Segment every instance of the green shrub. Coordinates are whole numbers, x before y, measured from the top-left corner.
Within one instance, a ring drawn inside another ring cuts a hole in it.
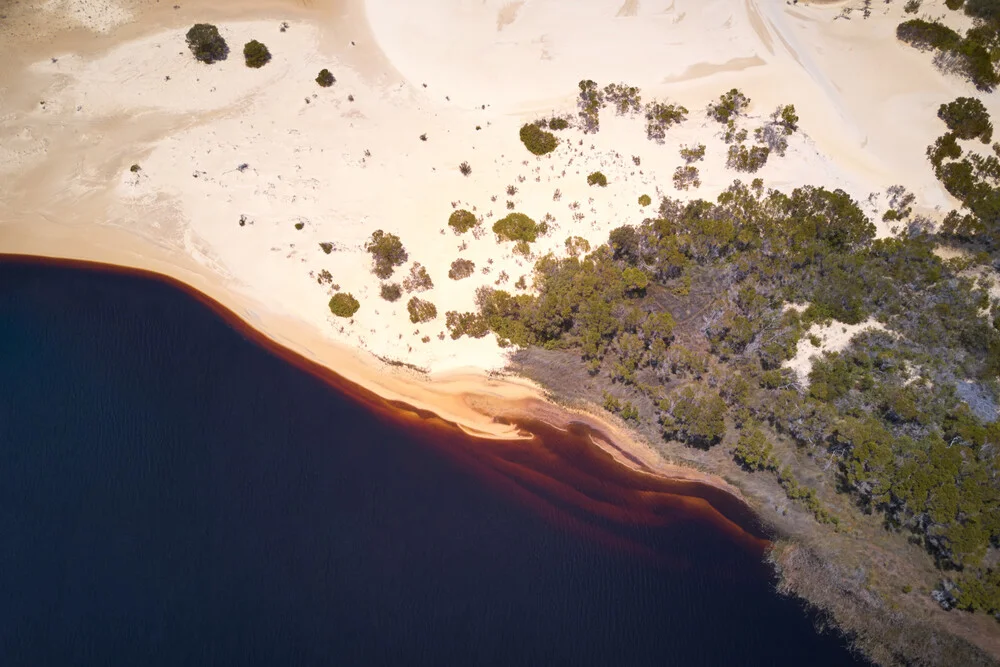
[[[597,185],[601,187],[606,187],[608,183],[606,176],[600,171],[595,171],[588,175],[587,180],[588,185],[592,186]]]
[[[590,252],[591,248],[590,243],[584,238],[577,236],[571,236],[566,238],[565,242],[565,246],[568,254],[572,256],[578,256]]]
[[[420,299],[416,297],[412,297],[407,304],[407,309],[409,313],[409,318],[412,323],[422,323],[434,319],[437,315],[437,310],[435,305],[431,302]]]
[[[460,258],[452,262],[448,275],[450,279],[459,280],[469,277],[474,272],[475,264],[470,260]]]
[[[652,201],[651,197],[647,194],[643,194],[638,197],[638,201],[639,205],[645,207],[651,205]]]
[[[548,123],[548,127],[553,130],[561,130],[565,129],[569,127],[569,123],[566,119],[558,117],[553,117]]]
[[[558,141],[552,133],[543,130],[535,124],[531,123],[522,126],[519,133],[520,139],[528,150],[535,155],[539,156],[552,152],[556,148]]]
[[[773,447],[768,439],[757,425],[752,425],[741,434],[733,453],[736,462],[749,471],[765,470],[777,470],[778,464],[773,452]]]
[[[448,225],[454,229],[456,234],[462,234],[475,227],[478,223],[476,216],[470,211],[463,209],[458,209],[449,216]]]
[[[393,234],[386,233],[382,230],[378,230],[373,233],[371,238],[365,245],[365,250],[373,256],[373,274],[382,279],[388,279],[392,274],[395,267],[400,266],[407,261],[408,255],[399,237]]]
[[[699,144],[693,147],[686,146],[682,146],[679,151],[680,156],[688,165],[696,161],[703,160],[705,155],[706,147],[704,144]]]
[[[624,115],[628,113],[636,113],[640,111],[641,107],[641,100],[639,88],[622,83],[618,84],[607,84],[603,90],[605,101],[614,105],[617,115]]]
[[[673,125],[683,122],[686,118],[688,110],[680,105],[668,104],[654,101],[647,106],[645,117],[647,122],[646,126],[647,138],[663,144],[666,131]]]
[[[252,68],[258,68],[262,67],[270,61],[271,55],[266,46],[262,43],[256,40],[251,40],[245,44],[243,52],[244,54],[246,66]]]
[[[912,19],[897,25],[896,35],[898,39],[920,50],[942,49],[949,50],[956,48],[962,40],[961,35],[947,26],[936,22],[930,22],[920,19]]]
[[[333,251],[334,245],[330,242],[320,242],[319,245],[322,250],[325,254],[329,254]]]
[[[382,283],[380,290],[380,297],[389,302],[394,302],[401,298],[403,292],[401,286],[396,283]]]
[[[577,104],[582,127],[585,133],[596,133],[599,129],[600,120],[599,115],[600,109],[605,106],[603,93],[594,80],[581,80],[579,84],[579,95]]]
[[[293,225],[296,230],[300,230],[304,229],[305,223],[302,222],[298,222]]]
[[[353,316],[360,307],[359,302],[354,298],[352,294],[340,292],[334,295],[329,302],[329,307],[332,313],[340,317],[349,318]]]
[[[689,165],[677,167],[672,177],[675,187],[679,190],[686,190],[692,187],[696,188],[700,187],[701,183],[698,168]]]
[[[952,102],[940,106],[937,115],[947,126],[956,137],[967,140],[978,138],[984,144],[990,143],[993,133],[993,129],[989,114],[982,102],[976,98],[960,97]]]
[[[131,165],[130,170],[133,173],[137,173],[142,170],[141,169],[141,168],[138,164],[135,164]]]
[[[331,87],[336,81],[336,79],[328,69],[324,68],[319,73],[315,80],[321,87]]]
[[[217,61],[225,60],[229,52],[228,46],[219,33],[217,27],[211,24],[195,24],[186,34],[186,41],[195,58],[201,62],[211,64]]]
[[[535,241],[539,234],[543,234],[547,228],[543,222],[541,226],[525,214],[514,212],[495,222],[491,230],[502,240],[511,241],[524,241],[530,243]]]
[[[481,338],[486,336],[489,332],[489,328],[485,320],[481,315],[474,313],[459,313],[456,311],[448,311],[446,314],[446,326],[450,333],[451,339],[458,339],[463,335],[467,335],[471,338]]]
[[[729,146],[727,158],[727,167],[735,169],[736,171],[754,173],[766,164],[770,149],[765,146],[754,146],[748,149],[745,145],[734,145]]]
[[[739,89],[734,88],[720,96],[719,102],[714,104],[709,105],[708,112],[710,117],[723,124],[727,123],[732,119],[742,114],[750,104],[750,100]]]

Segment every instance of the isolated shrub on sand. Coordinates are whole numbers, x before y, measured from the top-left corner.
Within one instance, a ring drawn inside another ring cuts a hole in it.
[[[719,102],[714,104],[709,105],[708,112],[710,117],[723,124],[727,123],[733,118],[742,114],[750,104],[750,99],[745,96],[740,90],[734,88],[720,96]]]
[[[755,146],[748,148],[743,145],[733,145],[729,147],[726,166],[737,171],[751,173],[755,172],[761,168],[766,164],[770,151],[767,146]]]
[[[428,301],[420,299],[416,297],[412,297],[409,301],[407,305],[410,321],[414,323],[422,323],[434,319],[437,315],[437,310],[435,305]]]
[[[471,260],[463,259],[457,259],[452,262],[448,275],[450,279],[457,280],[463,279],[469,276],[474,272],[475,264]]]
[[[569,127],[569,122],[564,118],[557,117],[553,117],[548,123],[548,127],[553,130],[561,130],[565,129]]]
[[[201,62],[209,64],[226,59],[229,51],[228,46],[219,33],[217,27],[211,24],[196,24],[190,28],[186,35],[186,41],[195,58]]]
[[[463,161],[459,166],[459,169],[463,176],[469,176],[472,170],[471,167],[467,161]]]
[[[425,291],[433,288],[433,283],[426,268],[418,262],[415,262],[411,268],[409,275],[403,282],[403,288],[408,292],[415,292]]]
[[[271,58],[271,54],[264,44],[256,40],[251,40],[245,44],[243,53],[245,58],[246,66],[252,68],[260,68],[269,62]]]
[[[600,171],[595,171],[588,175],[587,179],[588,185],[592,186],[597,185],[601,187],[606,187],[608,183],[606,176]]]
[[[639,205],[644,207],[649,206],[652,202],[651,197],[647,194],[643,194],[638,197],[638,201]]]
[[[390,233],[386,233],[382,230],[376,230],[369,241],[365,245],[365,250],[373,256],[373,273],[381,279],[388,279],[392,274],[395,267],[400,266],[408,260],[408,254],[398,236]]]
[[[328,69],[324,68],[319,73],[315,80],[321,87],[331,87],[336,81],[336,79]]]
[[[359,302],[354,298],[352,294],[340,292],[336,294],[330,299],[329,306],[332,313],[340,317],[349,318],[353,316],[360,307]]]
[[[519,133],[520,139],[528,150],[535,155],[539,156],[552,152],[556,148],[558,141],[555,135],[542,129],[537,125],[533,123],[529,123],[522,126]]]
[[[525,214],[514,212],[495,222],[491,230],[502,240],[513,241],[524,241],[530,243],[535,241],[539,234],[544,234],[547,229],[546,223],[538,224]]]
[[[449,216],[448,225],[454,229],[456,234],[464,233],[476,226],[478,223],[476,216],[471,212],[465,209],[458,209]]]
[[[382,283],[380,290],[380,297],[389,302],[394,302],[402,296],[402,289],[400,285],[396,283]]]
[[[705,144],[698,144],[694,146],[682,146],[679,151],[680,156],[688,164],[704,159],[706,148]]]

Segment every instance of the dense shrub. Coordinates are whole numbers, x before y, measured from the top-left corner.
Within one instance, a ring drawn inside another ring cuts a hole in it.
[[[672,178],[675,187],[679,190],[686,190],[692,187],[696,188],[700,187],[701,183],[699,176],[699,172],[696,167],[688,165],[689,166],[678,166],[675,171]]]
[[[525,214],[514,212],[495,222],[491,230],[502,240],[511,241],[524,241],[530,243],[535,241],[540,234],[544,234],[547,228],[544,222],[539,224]]]
[[[742,172],[755,172],[761,168],[766,164],[770,149],[765,146],[755,146],[748,148],[743,145],[730,145],[727,157],[727,167]]]
[[[577,104],[582,127],[585,133],[596,133],[599,129],[600,120],[599,115],[600,110],[605,106],[604,95],[594,80],[581,80],[579,84],[579,95]]]
[[[564,245],[565,245],[568,254],[572,256],[578,256],[590,252],[591,248],[590,244],[586,239],[579,236],[571,236],[566,238]]]
[[[647,105],[645,113],[647,138],[663,144],[666,131],[675,124],[683,122],[686,118],[688,111],[684,106],[654,101]]]
[[[660,406],[660,419],[664,436],[668,438],[675,438],[696,446],[707,447],[715,444],[720,441],[726,432],[725,417],[727,406],[723,400],[716,392],[705,389],[697,391],[691,386],[661,401]]]
[[[320,242],[319,245],[322,251],[326,254],[330,254],[334,248],[334,244],[330,242]]]
[[[471,338],[482,338],[489,334],[489,329],[483,317],[475,313],[459,313],[456,311],[448,311],[446,314],[446,326],[450,333],[451,339],[458,339],[463,335],[467,335]]]
[[[256,40],[252,40],[245,44],[243,52],[244,54],[246,66],[252,68],[258,68],[262,67],[270,61],[271,55],[266,46],[262,43]]]
[[[554,117],[548,121],[548,127],[553,130],[561,130],[565,129],[569,127],[569,122],[564,118],[558,117]]]
[[[328,69],[324,68],[319,73],[315,80],[321,87],[331,87],[336,81],[336,79]]]
[[[195,24],[186,34],[186,41],[195,58],[203,63],[210,64],[227,58],[229,50],[228,46],[220,34],[216,26],[209,24]]]
[[[601,187],[606,187],[608,183],[606,176],[602,172],[596,171],[588,175],[587,180],[588,185],[592,186],[597,185]]]
[[[550,132],[543,130],[534,123],[529,123],[522,126],[519,133],[520,139],[528,150],[535,155],[543,155],[552,152],[558,144],[556,137]]]
[[[745,96],[740,90],[734,88],[720,96],[719,102],[709,105],[708,110],[709,116],[719,122],[724,124],[742,114],[750,104],[750,99]]]
[[[990,143],[993,133],[993,129],[988,112],[982,102],[976,98],[960,97],[952,102],[940,106],[937,115],[958,138],[967,140],[978,138],[984,144]]]
[[[639,205],[644,207],[649,206],[652,202],[651,197],[647,194],[643,194],[638,197],[638,201]]]
[[[475,227],[478,223],[476,216],[470,211],[463,209],[457,209],[449,216],[448,225],[453,228],[456,234],[462,234]]]
[[[448,275],[450,279],[459,280],[466,278],[474,272],[475,268],[475,264],[470,260],[460,258],[452,262]]]
[[[371,238],[365,245],[365,250],[371,254],[373,259],[373,273],[381,279],[388,279],[392,274],[395,267],[400,266],[407,261],[408,255],[399,237],[390,233],[386,233],[382,230],[378,230],[373,233]]]
[[[682,146],[679,151],[680,156],[688,164],[705,159],[704,158],[706,147],[704,144],[699,144],[693,147]]]
[[[352,294],[340,292],[334,295],[329,302],[329,307],[332,313],[340,317],[349,318],[353,316],[360,307],[359,302],[354,298]]]
[[[778,464],[773,451],[773,447],[768,439],[758,426],[752,426],[741,434],[733,453],[735,459],[741,466],[750,471],[765,470],[778,470]]]
[[[896,35],[898,39],[920,50],[943,49],[954,49],[961,41],[961,35],[948,27],[936,22],[930,22],[920,19],[912,19],[897,25]]]
[[[434,304],[428,301],[420,299],[416,297],[412,297],[407,304],[407,309],[409,314],[409,318],[412,323],[422,323],[434,319],[437,315],[437,310]]]
[[[628,86],[623,83],[619,84],[610,84],[606,85],[603,92],[605,101],[613,105],[618,115],[623,115],[629,113],[638,113],[641,109],[641,100],[639,88],[632,86]]]
[[[463,161],[459,166],[460,173],[464,176],[469,176],[472,170],[471,167],[467,161]]]
[[[382,283],[380,290],[380,294],[381,298],[389,302],[396,302],[402,295],[402,289],[400,285],[396,283]]]

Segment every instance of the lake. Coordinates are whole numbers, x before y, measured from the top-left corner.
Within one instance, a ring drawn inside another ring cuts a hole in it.
[[[763,561],[763,531],[742,504],[704,485],[653,480],[617,465],[577,427],[566,433],[543,424],[520,424],[536,437],[517,441],[478,441],[445,422],[395,406],[269,346],[195,295],[166,280],[78,265],[0,260],[0,664],[7,665],[636,665],[860,665],[839,637],[814,631],[815,618],[798,602],[775,594],[773,575]]]

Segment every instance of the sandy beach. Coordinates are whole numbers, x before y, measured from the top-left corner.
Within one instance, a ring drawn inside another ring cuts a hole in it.
[[[941,99],[969,93],[967,83],[935,73],[928,57],[898,44],[891,36],[901,8],[882,6],[869,18],[838,19],[838,7],[763,1],[588,2],[569,14],[556,2],[487,2],[475,7],[453,0],[411,3],[376,0],[317,3],[187,3],[177,8],[96,1],[39,3],[7,17],[0,130],[0,252],[84,259],[151,270],[179,279],[218,301],[271,339],[388,398],[430,410],[475,432],[511,438],[511,430],[491,421],[499,406],[541,400],[541,390],[522,379],[499,375],[507,356],[492,338],[451,340],[444,325],[444,311],[472,311],[477,287],[529,285],[533,261],[548,252],[564,257],[570,235],[598,246],[613,228],[654,214],[638,202],[640,195],[713,198],[741,175],[726,168],[722,130],[703,111],[719,94],[738,85],[751,99],[747,127],[784,103],[796,104],[801,126],[783,157],[774,156],[756,176],[778,190],[809,184],[843,188],[878,216],[886,207],[885,188],[900,182],[916,195],[915,210],[937,217],[952,203],[923,161],[923,148],[940,131],[930,109]],[[539,117],[574,116],[578,80],[638,85],[643,99],[684,104],[690,115],[659,143],[646,138],[642,116],[603,111],[599,134],[563,129],[555,152],[536,158],[517,141],[518,127]],[[383,301],[364,243],[377,228],[399,235],[410,256],[392,279],[401,281],[416,262],[426,268],[434,287],[418,294],[438,306],[436,319],[414,325],[404,303]],[[511,209],[551,223],[526,258],[488,229]],[[199,21],[214,21],[234,51],[227,60],[208,66],[193,60],[183,40],[187,27]],[[670,183],[681,146],[707,145],[696,189],[679,191]],[[244,67],[238,45],[253,38],[266,42],[274,58],[260,70]],[[331,314],[326,303],[337,290],[355,295],[362,307],[350,321]],[[456,208],[470,209],[481,221],[480,231],[458,236],[446,224]],[[673,475],[703,475],[667,468],[647,446],[632,443],[639,456]],[[473,261],[475,271],[463,281],[447,277],[452,260]],[[585,175],[598,169],[609,177],[606,189],[588,186]],[[313,81],[322,67],[332,71],[337,83],[324,89]],[[868,58],[881,64],[869,77],[855,74]],[[799,373],[808,372],[808,348],[792,364]],[[457,168],[464,160],[473,168],[467,177]],[[838,329],[841,348],[851,338]]]

